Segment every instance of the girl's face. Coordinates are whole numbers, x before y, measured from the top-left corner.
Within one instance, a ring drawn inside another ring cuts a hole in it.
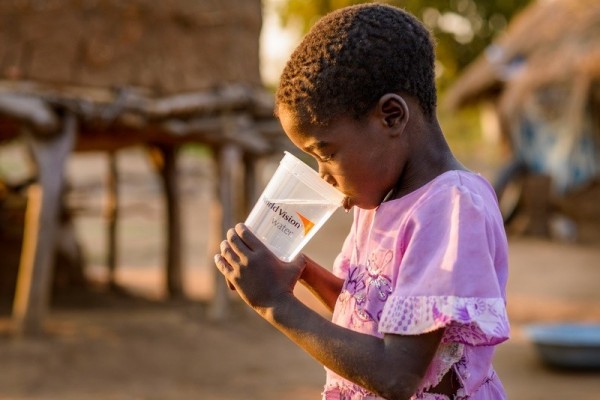
[[[300,125],[292,112],[282,107],[279,111],[280,121],[287,135],[296,146],[316,159],[321,177],[348,196],[343,206],[348,209],[354,206],[366,209],[376,208],[381,203],[388,192],[394,187],[400,176],[403,167],[404,153],[402,149],[402,140],[397,136],[391,135],[383,120],[374,115],[368,116],[361,121],[348,117],[337,118],[326,127]]]

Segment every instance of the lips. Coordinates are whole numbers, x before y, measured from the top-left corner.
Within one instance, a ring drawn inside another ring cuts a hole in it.
[[[342,205],[345,211],[347,212],[352,208],[350,196],[346,196],[343,200]]]

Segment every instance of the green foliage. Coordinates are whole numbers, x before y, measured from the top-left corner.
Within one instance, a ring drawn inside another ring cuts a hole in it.
[[[183,146],[182,151],[186,153],[193,154],[200,158],[208,158],[212,157],[212,149],[208,146],[203,144],[195,143],[190,143],[192,144],[187,144]]]
[[[431,30],[437,40],[437,57],[439,64],[438,82],[441,92],[459,74],[461,70],[483,51],[498,34],[504,30],[508,22],[514,15],[525,7],[532,0],[502,0],[488,1],[464,0],[387,0],[386,3],[401,7],[412,13],[424,22]],[[288,0],[282,2],[277,9],[283,26],[300,26],[303,32],[307,31],[317,19],[332,10],[349,5],[369,2],[357,0]]]

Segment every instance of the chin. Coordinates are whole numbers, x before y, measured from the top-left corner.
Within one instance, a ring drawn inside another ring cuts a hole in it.
[[[366,209],[368,210],[377,208],[380,204],[381,203],[375,203],[371,201],[363,201],[355,199],[351,199],[350,202],[351,207],[355,206],[362,209]]]

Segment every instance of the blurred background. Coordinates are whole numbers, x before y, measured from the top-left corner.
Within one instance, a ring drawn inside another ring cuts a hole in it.
[[[325,377],[322,367],[246,309],[215,274],[211,259],[226,228],[244,219],[286,150],[294,151],[272,114],[273,94],[286,59],[314,21],[331,10],[361,1],[335,0],[1,0],[0,5],[0,399],[319,399]],[[600,3],[596,0],[498,0],[490,3],[471,0],[386,1],[409,10],[426,24],[437,40],[438,116],[452,149],[465,165],[489,179],[496,189],[509,236],[511,274],[508,287],[508,308],[513,330],[511,340],[498,348],[495,365],[511,399],[596,399],[600,390],[600,201]],[[338,211],[304,250],[320,263],[330,267],[350,225],[352,216]],[[327,312],[299,287],[297,296],[327,317]]]

